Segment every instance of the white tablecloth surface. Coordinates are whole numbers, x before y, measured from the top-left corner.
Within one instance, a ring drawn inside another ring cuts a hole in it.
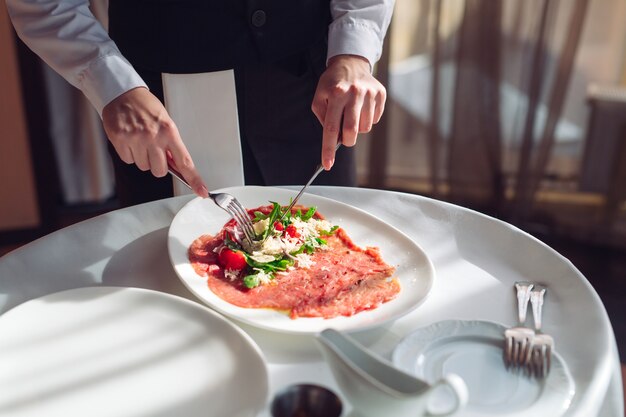
[[[513,282],[522,279],[536,279],[548,284],[549,291],[544,308],[544,331],[554,336],[558,350],[568,365],[576,384],[576,393],[566,417],[624,417],[624,407],[619,359],[611,323],[598,295],[580,272],[567,260],[545,245],[511,225],[460,207],[415,195],[370,189],[331,187],[311,187],[309,192],[331,198],[365,210],[401,230],[419,244],[432,260],[437,274],[433,288],[424,304],[403,318],[377,329],[353,334],[359,341],[383,357],[390,358],[393,349],[402,338],[416,328],[445,319],[480,319],[512,324],[516,321]],[[163,291],[198,301],[181,283],[170,265],[166,241],[169,225],[178,210],[193,197],[181,196],[111,212],[55,232],[20,248],[0,258],[0,314],[28,300],[66,289],[96,285],[137,287]],[[238,323],[260,346],[267,360],[270,374],[270,395],[291,383],[304,382],[319,383],[340,392],[310,337],[273,333]],[[260,416],[269,416],[267,409]],[[344,416],[351,410],[348,404]]]

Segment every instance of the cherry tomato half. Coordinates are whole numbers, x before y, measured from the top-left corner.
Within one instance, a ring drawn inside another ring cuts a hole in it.
[[[284,229],[284,225],[280,222],[274,222],[274,230],[281,231],[285,230]]]
[[[243,253],[239,251],[234,251],[228,248],[225,248],[220,251],[218,258],[220,264],[226,269],[239,271],[244,269],[247,265],[245,257]]]

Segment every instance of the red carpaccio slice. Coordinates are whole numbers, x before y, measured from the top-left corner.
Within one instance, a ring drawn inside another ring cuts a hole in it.
[[[311,258],[314,263],[310,268],[296,268],[286,272],[277,274],[271,283],[248,289],[243,283],[243,279],[230,280],[224,276],[224,271],[217,261],[217,255],[213,250],[223,243],[223,230],[214,236],[204,235],[195,240],[189,248],[189,259],[197,274],[206,278],[210,290],[225,301],[237,306],[247,308],[265,308],[284,311],[293,319],[300,317],[317,317],[330,318],[340,316],[351,316],[361,311],[374,309],[382,304],[395,298],[400,292],[400,286],[397,280],[392,278],[395,268],[385,263],[376,248],[360,248],[354,244],[343,229],[339,228],[332,236],[326,237],[327,249],[315,251]],[[264,206],[249,211],[261,211],[267,213],[271,206]],[[317,213],[316,218],[324,218]]]

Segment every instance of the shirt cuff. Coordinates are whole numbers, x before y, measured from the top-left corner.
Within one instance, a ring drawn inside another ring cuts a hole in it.
[[[335,22],[330,25],[329,34],[327,61],[331,58],[338,55],[357,55],[365,58],[369,61],[371,70],[380,58],[382,53],[382,44],[378,32],[373,28],[366,24],[358,22]]]
[[[120,55],[113,54],[101,57],[95,61],[82,73],[82,77],[79,85],[81,90],[95,108],[101,118],[103,108],[113,100],[125,92],[137,87],[148,87],[143,80],[128,61]]]

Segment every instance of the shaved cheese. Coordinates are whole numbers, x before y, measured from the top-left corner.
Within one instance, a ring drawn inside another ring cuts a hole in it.
[[[224,276],[228,279],[232,281],[233,281],[238,278],[238,275],[239,271],[230,269],[225,269],[224,272]]]
[[[267,284],[270,283],[273,277],[271,273],[269,273],[257,268],[254,268],[254,272],[255,271],[261,285]]]
[[[308,269],[309,268],[315,264],[315,262],[313,261],[311,256],[305,253],[302,253],[295,256],[296,266],[300,268]]]
[[[269,221],[269,219],[263,219],[253,224],[254,232],[258,235],[262,234],[268,227]]]
[[[262,263],[266,263],[271,262],[275,260],[275,257],[271,255],[264,254],[261,252],[255,252],[249,257],[252,259],[257,262]]]

